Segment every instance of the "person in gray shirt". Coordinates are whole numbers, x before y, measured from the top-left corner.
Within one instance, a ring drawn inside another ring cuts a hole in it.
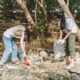
[[[6,62],[11,52],[12,56],[11,54],[11,59],[12,63],[16,63],[17,57],[17,47],[16,43],[13,38],[17,38],[20,39],[20,45],[23,52],[23,56],[26,56],[26,52],[24,46],[24,41],[25,31],[25,27],[22,25],[19,25],[15,26],[6,30],[3,34],[3,40],[5,48],[3,55],[0,61],[0,68],[3,67],[3,66]]]

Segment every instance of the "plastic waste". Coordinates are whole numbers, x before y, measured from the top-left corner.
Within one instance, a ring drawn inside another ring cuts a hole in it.
[[[42,62],[43,60],[43,58],[38,55],[37,55],[33,58],[35,58],[36,62]]]
[[[56,59],[60,59],[60,58],[65,56],[66,54],[63,46],[57,42],[56,42],[53,44],[54,56]]]
[[[24,60],[27,65],[30,65],[29,60],[28,62],[25,56]]]
[[[7,68],[10,70],[15,70],[19,68],[16,67],[7,65]]]

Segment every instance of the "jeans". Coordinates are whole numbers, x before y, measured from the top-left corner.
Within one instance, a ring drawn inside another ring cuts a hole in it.
[[[10,54],[12,53],[11,57],[11,61],[14,62],[16,62],[17,56],[17,49],[16,47],[15,49],[16,45],[15,41],[11,38],[7,38],[7,37],[3,35],[3,40],[5,48],[3,55],[0,61],[0,65],[2,65],[3,66],[6,62]]]

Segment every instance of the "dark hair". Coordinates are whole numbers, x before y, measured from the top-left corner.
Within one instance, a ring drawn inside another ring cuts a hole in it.
[[[62,31],[65,27],[65,18],[64,13],[61,17],[61,22],[60,29],[62,29]]]

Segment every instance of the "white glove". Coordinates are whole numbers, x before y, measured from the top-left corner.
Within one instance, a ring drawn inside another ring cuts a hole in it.
[[[62,40],[63,39],[61,39],[60,38],[57,42],[59,45]]]
[[[58,42],[61,44],[61,45],[65,43],[65,40],[63,39]]]
[[[26,53],[24,51],[23,56],[23,58],[26,57]]]

